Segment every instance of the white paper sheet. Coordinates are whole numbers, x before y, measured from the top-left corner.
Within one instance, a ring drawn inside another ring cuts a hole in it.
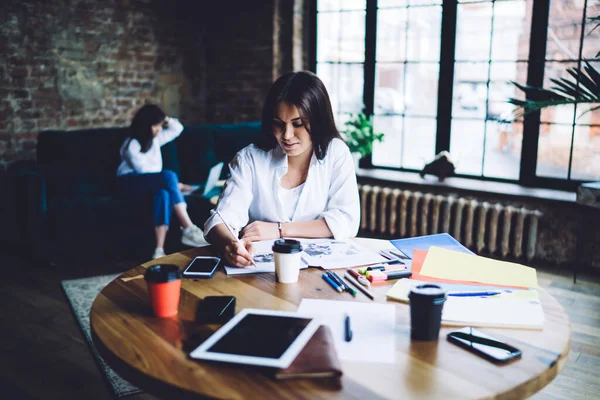
[[[544,323],[544,313],[539,299],[531,299],[526,297],[529,293],[538,294],[533,291],[522,291],[514,295],[501,295],[489,297],[457,297],[449,296],[443,307],[441,324],[455,326],[493,327],[506,328],[543,329]]]
[[[225,266],[226,275],[236,275],[260,273],[275,272],[275,268],[272,247],[275,240],[266,240],[253,243],[254,249],[254,257],[253,257],[256,267],[241,268],[237,267]],[[300,268],[304,269],[309,267],[302,259],[302,264]]]
[[[347,268],[386,262],[388,259],[382,256],[377,252],[364,247],[351,240],[344,241],[331,239],[302,239],[301,242],[304,249],[303,258],[309,266],[320,267],[326,269],[330,269]]]
[[[321,323],[330,327],[339,360],[382,363],[394,363],[396,355],[395,349],[396,331],[395,317],[396,313],[395,306],[391,304],[367,303],[313,299],[303,299],[298,308],[297,313],[320,319]],[[350,342],[344,341],[344,320],[347,313],[350,317],[353,336]]]

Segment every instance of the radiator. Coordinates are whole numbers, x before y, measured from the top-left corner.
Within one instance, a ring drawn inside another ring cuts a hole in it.
[[[458,197],[454,195],[445,196],[371,185],[359,185],[361,204],[361,232],[396,238],[411,237],[446,232],[477,253],[485,253],[498,256],[533,259],[535,255],[539,220],[542,216],[542,212],[508,204],[491,203],[470,198]]]

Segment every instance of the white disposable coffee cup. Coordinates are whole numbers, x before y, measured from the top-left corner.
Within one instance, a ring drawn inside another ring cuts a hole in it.
[[[274,242],[272,249],[274,253],[274,259],[276,275],[278,282],[283,283],[293,283],[298,281],[301,258],[302,247],[299,241],[291,239],[279,239]]]

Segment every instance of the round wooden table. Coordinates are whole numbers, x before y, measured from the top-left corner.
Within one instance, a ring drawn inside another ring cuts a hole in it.
[[[91,327],[94,343],[102,356],[121,376],[143,389],[160,397],[171,398],[292,398],[296,399],[345,398],[370,399],[441,398],[525,398],[540,390],[554,378],[565,364],[569,349],[570,325],[565,311],[553,297],[540,289],[540,296],[545,313],[544,330],[480,329],[500,339],[504,339],[523,351],[522,358],[505,365],[497,366],[448,342],[445,337],[452,328],[442,327],[439,340],[435,342],[410,341],[409,305],[388,301],[396,306],[397,336],[395,346],[395,364],[377,363],[342,362],[343,374],[340,387],[320,379],[275,380],[262,369],[231,364],[199,361],[189,358],[188,354],[220,326],[194,323],[198,302],[207,295],[233,295],[237,297],[236,312],[244,308],[256,308],[295,311],[303,297],[350,301],[371,302],[360,291],[354,299],[349,293],[337,294],[321,277],[322,271],[314,268],[301,270],[298,284],[276,284],[274,273],[228,276],[220,269],[212,279],[183,279],[178,317],[160,320],[152,315],[144,279],[127,279],[143,274],[148,266],[163,263],[173,263],[183,268],[197,255],[213,255],[209,247],[180,252],[142,265],[128,271],[105,287],[96,299],[91,310]],[[393,281],[372,288],[376,302],[386,302],[385,294]],[[376,243],[363,238],[362,244]]]

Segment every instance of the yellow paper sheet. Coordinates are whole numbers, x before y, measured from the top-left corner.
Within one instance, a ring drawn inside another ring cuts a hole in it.
[[[516,286],[534,288],[538,288],[536,269],[515,263],[505,262],[483,257],[450,250],[434,246],[429,249],[421,270],[421,275],[443,279],[478,282],[493,285],[499,285]]]

